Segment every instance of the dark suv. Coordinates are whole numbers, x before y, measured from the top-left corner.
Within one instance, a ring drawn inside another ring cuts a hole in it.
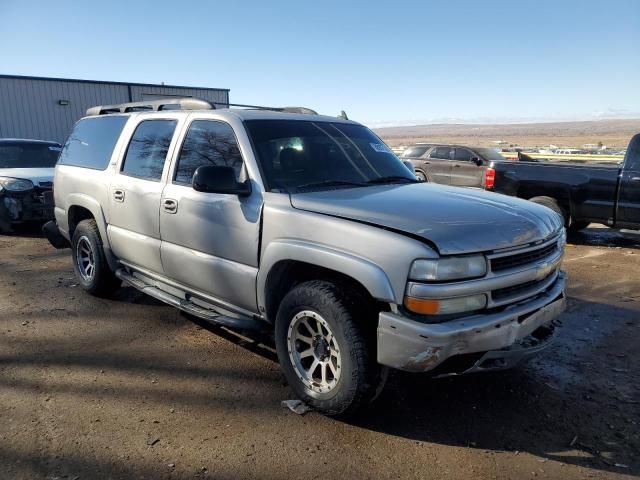
[[[416,144],[407,148],[400,157],[404,160],[410,160],[414,165],[416,176],[424,181],[449,185],[481,188],[485,187],[485,172],[488,165],[491,161],[505,161],[506,159],[495,149],[483,147],[474,147],[458,145]]]

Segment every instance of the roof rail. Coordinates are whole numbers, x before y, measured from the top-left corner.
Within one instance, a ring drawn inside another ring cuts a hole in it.
[[[210,110],[215,109],[215,105],[205,100],[193,98],[178,98],[176,99],[165,99],[149,101],[134,102],[110,105],[102,105],[89,108],[86,112],[86,116],[94,116],[115,113],[123,113],[143,111],[181,110]]]
[[[290,113],[295,113],[317,115],[319,113],[312,109],[305,107],[294,106],[286,107],[273,107],[253,105],[243,104],[228,103],[224,103],[214,102],[214,105],[220,105],[226,107],[240,107],[244,108],[274,111]]]
[[[310,108],[302,107],[272,107],[242,104],[215,102],[210,102],[205,100],[194,98],[178,98],[176,99],[164,99],[149,101],[134,102],[110,105],[102,105],[89,108],[86,112],[86,116],[93,116],[116,113],[124,113],[144,111],[183,110],[209,110],[216,109],[216,105],[224,108],[235,107],[293,113],[317,115],[318,113]]]

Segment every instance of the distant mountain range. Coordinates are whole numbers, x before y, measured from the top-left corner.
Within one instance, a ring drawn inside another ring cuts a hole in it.
[[[578,148],[587,143],[601,143],[614,147],[624,147],[633,134],[640,133],[640,118],[633,119],[612,119],[581,121],[527,123],[477,124],[436,124],[386,127],[373,129],[388,143],[393,146],[418,142],[459,143],[482,145],[494,145],[499,141],[525,146],[540,146],[552,143],[556,145]]]

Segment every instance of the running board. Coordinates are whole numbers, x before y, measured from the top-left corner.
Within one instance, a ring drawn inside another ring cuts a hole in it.
[[[130,274],[126,270],[121,268],[115,272],[116,277],[140,291],[150,296],[175,307],[185,312],[212,323],[231,328],[243,330],[259,330],[263,327],[260,321],[248,318],[235,318],[219,314],[215,310],[206,308],[166,292],[152,285],[146,283]]]

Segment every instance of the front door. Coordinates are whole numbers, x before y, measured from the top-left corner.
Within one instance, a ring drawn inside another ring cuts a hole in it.
[[[453,152],[453,156],[451,172],[451,185],[467,187],[476,187],[480,188],[482,184],[483,169],[476,164],[471,158],[478,157],[469,150],[465,148],[456,147]]]
[[[108,235],[114,254],[120,259],[159,273],[163,272],[160,255],[160,239],[159,216],[161,194],[165,185],[163,174],[166,159],[171,146],[177,123],[177,119],[154,119],[141,121],[136,127],[110,188],[110,212]]]
[[[624,162],[618,199],[618,204],[616,221],[617,225],[621,227],[640,228],[640,134],[636,134],[632,139],[629,145]]]
[[[229,194],[206,193],[195,191],[192,187],[193,174],[200,165],[225,165],[234,167],[238,181],[246,180],[246,172],[233,129],[228,123],[216,120],[194,119],[189,126],[172,170],[172,175],[162,195],[160,214],[160,230],[162,238],[161,253],[164,270],[167,277],[215,298],[222,306],[231,305],[253,313],[257,311],[256,284],[262,203],[262,193],[255,188],[249,196],[245,197]]]

